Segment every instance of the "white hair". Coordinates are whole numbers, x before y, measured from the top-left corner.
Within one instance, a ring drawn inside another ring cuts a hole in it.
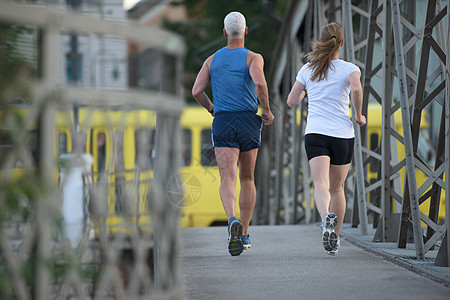
[[[231,12],[225,17],[224,22],[224,27],[227,33],[230,38],[239,38],[243,37],[245,32],[246,22],[245,18],[241,13],[237,12]]]

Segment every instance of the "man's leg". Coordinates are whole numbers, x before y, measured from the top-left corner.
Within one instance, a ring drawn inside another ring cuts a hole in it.
[[[236,188],[237,174],[237,164],[239,156],[239,149],[235,148],[215,147],[215,153],[221,179],[221,184],[219,190],[223,206],[229,221],[228,228],[228,251],[233,257],[241,254],[243,250],[243,243],[241,239],[242,231],[242,225],[235,217]],[[230,220],[233,216],[234,220]]]
[[[239,173],[241,189],[240,191],[239,202],[240,209],[241,221],[243,228],[242,234],[246,236],[248,235],[248,230],[249,224],[251,220],[256,200],[256,190],[254,180],[254,171],[258,150],[257,148],[246,152],[241,152],[239,158]]]
[[[330,170],[329,174],[330,182],[330,194],[331,198],[330,211],[331,212],[336,214],[338,218],[338,224],[335,230],[338,236],[344,219],[346,207],[346,202],[344,190],[344,186],[345,180],[347,176],[350,164],[345,165],[330,165]]]
[[[223,206],[228,219],[235,216],[236,191],[237,173],[237,164],[239,157],[239,149],[235,148],[215,147],[215,153],[216,159],[218,166],[220,177],[221,182],[219,190],[220,195]]]

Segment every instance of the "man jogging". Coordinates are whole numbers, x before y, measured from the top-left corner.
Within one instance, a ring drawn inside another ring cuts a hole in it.
[[[261,132],[262,124],[267,125],[271,124],[274,117],[270,110],[267,85],[263,71],[264,61],[262,56],[245,48],[245,36],[248,31],[244,16],[238,12],[231,12],[224,19],[224,34],[227,38],[227,46],[219,50],[207,58],[198,74],[192,90],[193,97],[215,117],[212,126],[212,140],[221,179],[219,192],[225,212],[228,218],[228,249],[230,254],[234,256],[240,255],[243,250],[251,247],[248,230],[256,199],[256,190],[254,182],[254,171],[258,150],[261,145]],[[239,164],[239,176],[241,188],[239,198],[241,222],[237,219],[235,215],[237,170]],[[211,81],[214,105],[204,92]],[[258,99],[263,109],[262,118],[256,114],[258,109]]]

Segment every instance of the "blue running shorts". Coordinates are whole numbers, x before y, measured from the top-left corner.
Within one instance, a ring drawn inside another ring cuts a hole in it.
[[[262,118],[254,112],[246,111],[238,111],[236,112],[219,112],[215,114],[212,126],[212,137],[213,147],[239,148],[241,152],[246,152],[261,146],[261,140]]]
[[[337,165],[344,165],[350,163],[352,159],[354,146],[354,138],[340,138],[328,136],[320,134],[305,134],[305,149],[307,154],[308,160],[318,156],[330,156],[330,164]]]

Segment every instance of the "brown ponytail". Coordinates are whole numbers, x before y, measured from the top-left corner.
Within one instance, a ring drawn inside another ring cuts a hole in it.
[[[320,81],[327,78],[327,72],[330,67],[332,58],[336,53],[339,49],[344,37],[343,38],[343,34],[342,27],[337,23],[334,22],[327,25],[323,28],[321,32],[321,36],[320,40],[315,43],[312,51],[306,55],[309,61],[309,68],[313,70],[311,77],[311,81]]]

